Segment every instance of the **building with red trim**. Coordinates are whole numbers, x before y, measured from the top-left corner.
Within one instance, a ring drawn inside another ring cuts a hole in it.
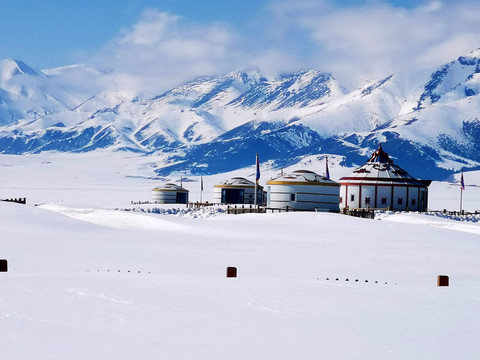
[[[342,178],[338,181],[341,185],[340,192],[340,209],[348,208],[351,209],[366,208],[385,209],[407,211],[426,211],[428,207],[428,190],[431,180],[421,180],[414,178],[404,170],[394,163],[380,145],[377,151],[374,152],[366,164],[354,170],[352,174]]]

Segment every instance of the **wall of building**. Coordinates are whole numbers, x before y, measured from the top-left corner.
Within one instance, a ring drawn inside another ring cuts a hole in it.
[[[293,209],[306,210],[310,210],[321,209],[331,211],[339,211],[339,186],[317,185],[308,184],[304,185],[273,184],[271,185],[267,185],[267,206],[273,208],[284,208],[288,207]]]
[[[375,208],[379,209],[386,208],[393,210],[403,211],[407,210],[416,211],[425,211],[427,208],[427,191],[424,187],[400,185],[380,185],[364,185],[342,184],[340,192],[340,209],[347,207],[352,209],[357,208]]]
[[[188,193],[184,192],[180,192],[172,190],[153,190],[152,193],[152,200],[158,202],[158,203],[169,204],[174,204],[181,203],[183,204],[188,202]],[[179,193],[182,194],[186,194],[184,195],[178,195]]]
[[[254,204],[255,202],[254,196],[255,192],[255,187],[245,187],[223,186],[218,185],[214,187],[213,198],[213,203],[220,204],[226,204],[229,202],[225,202],[225,197],[221,194],[225,195],[225,192],[233,191],[237,193],[237,191],[242,191],[243,195],[242,199],[238,202],[233,202],[240,204]],[[263,205],[263,188],[259,187],[257,189],[257,205]]]

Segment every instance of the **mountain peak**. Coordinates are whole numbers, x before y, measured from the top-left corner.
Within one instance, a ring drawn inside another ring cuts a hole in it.
[[[466,56],[470,57],[475,58],[480,58],[480,48],[477,49],[472,51]]]
[[[3,80],[7,80],[17,75],[25,74],[32,75],[37,75],[40,73],[23,62],[19,60],[11,59],[5,59],[0,61],[0,75]]]
[[[242,70],[238,70],[232,71],[225,75],[224,77],[226,78],[230,78],[235,79],[246,84],[254,84],[266,81],[268,80],[256,69],[244,69]]]

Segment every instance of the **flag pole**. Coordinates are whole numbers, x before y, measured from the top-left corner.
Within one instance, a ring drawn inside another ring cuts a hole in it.
[[[328,179],[330,179],[330,177],[328,165],[328,156],[326,156],[326,170],[325,177]]]
[[[463,188],[461,187],[460,203],[460,213],[462,212],[463,194]]]
[[[463,192],[465,188],[463,174],[463,168],[461,171],[461,180],[460,178],[461,183],[460,190],[461,188],[460,201],[460,213],[462,212],[463,204]]]
[[[255,185],[254,204],[255,208],[257,205],[257,193],[258,181],[257,177],[258,165],[258,152],[256,155],[256,172]]]
[[[203,186],[203,176],[201,176],[201,182],[200,197],[200,203],[202,203]]]

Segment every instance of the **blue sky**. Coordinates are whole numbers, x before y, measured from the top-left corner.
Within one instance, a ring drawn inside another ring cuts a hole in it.
[[[149,8],[183,17],[195,23],[206,24],[217,22],[224,22],[240,28],[262,14],[263,10],[268,2],[259,0],[225,1],[165,0],[70,0],[66,1],[52,0],[5,0],[0,6],[0,33],[4,35],[0,44],[0,58],[11,58],[20,59],[40,68],[47,68],[65,65],[81,60],[83,56],[96,52],[125,30],[137,23],[144,11]]]
[[[104,70],[116,76],[110,76],[111,86],[145,87],[146,82],[158,84],[150,89],[156,91],[200,75],[214,75],[241,68],[255,67],[270,76],[283,72],[312,68],[329,71],[349,79],[375,78],[406,69],[434,66],[480,47],[479,2],[475,0],[427,0],[423,1],[349,0],[223,0],[209,1],[187,0],[71,0],[67,1],[47,0],[4,0],[0,9],[0,58],[15,58],[41,69],[79,63]]]

